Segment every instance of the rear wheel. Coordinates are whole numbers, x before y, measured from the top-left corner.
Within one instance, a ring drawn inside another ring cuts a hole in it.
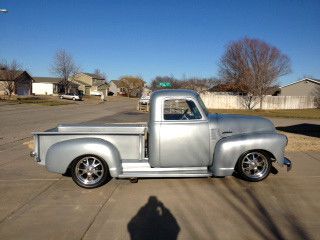
[[[269,175],[272,165],[270,157],[266,152],[260,151],[251,151],[242,155],[239,160],[237,164],[237,171],[242,178],[249,181],[256,182],[260,181],[264,179]]]
[[[98,187],[102,185],[107,181],[110,176],[109,175],[109,170],[107,165],[106,162],[99,158],[95,156],[91,155],[86,155],[88,156],[83,156],[74,160],[71,168],[71,172],[72,178],[76,184],[84,188],[94,188]]]

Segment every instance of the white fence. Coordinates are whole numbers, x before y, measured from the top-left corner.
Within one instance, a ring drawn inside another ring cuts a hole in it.
[[[300,96],[265,96],[262,103],[262,109],[296,109],[315,108],[315,101],[314,97]],[[246,109],[243,98],[241,96],[227,95],[220,95],[212,93],[201,93],[201,97],[207,108],[216,109]],[[257,109],[260,107],[259,101],[254,108]]]

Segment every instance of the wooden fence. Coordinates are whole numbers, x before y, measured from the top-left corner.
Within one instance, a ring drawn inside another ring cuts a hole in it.
[[[298,109],[315,108],[315,97],[299,96],[265,96],[262,103],[262,109]],[[229,95],[221,95],[213,93],[201,93],[201,97],[207,108],[216,109],[246,109],[244,102],[243,97],[239,96]],[[261,106],[258,102],[254,108],[257,109]]]

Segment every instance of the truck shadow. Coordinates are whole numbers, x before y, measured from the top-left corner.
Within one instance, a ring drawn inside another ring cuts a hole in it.
[[[280,127],[276,127],[277,130],[290,133],[298,134],[307,136],[320,138],[320,125],[316,124],[315,124],[304,123],[295,125]]]
[[[162,239],[173,240],[177,239],[178,233],[180,232],[180,228],[175,218],[172,214],[169,209],[165,207],[163,203],[154,196],[150,196],[147,203],[142,207],[140,209],[136,215],[128,222],[127,228],[130,234],[131,239],[134,240],[158,239]]]

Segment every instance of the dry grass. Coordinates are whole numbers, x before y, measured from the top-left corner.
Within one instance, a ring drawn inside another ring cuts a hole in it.
[[[209,109],[210,114],[211,113],[221,113],[236,114],[251,115],[269,117],[293,118],[316,119],[320,119],[320,109],[303,109],[283,110],[250,110],[230,109]]]
[[[277,132],[284,134],[288,137],[288,144],[286,148],[286,152],[306,152],[313,151],[320,152],[320,139],[317,137],[313,137],[297,134],[290,133],[279,131]]]
[[[62,100],[56,97],[49,96],[41,97],[36,96],[24,97],[19,97],[13,96],[10,98],[0,98],[0,101],[3,101],[9,104],[32,104],[46,106],[55,106],[72,104],[74,103],[71,101]]]

